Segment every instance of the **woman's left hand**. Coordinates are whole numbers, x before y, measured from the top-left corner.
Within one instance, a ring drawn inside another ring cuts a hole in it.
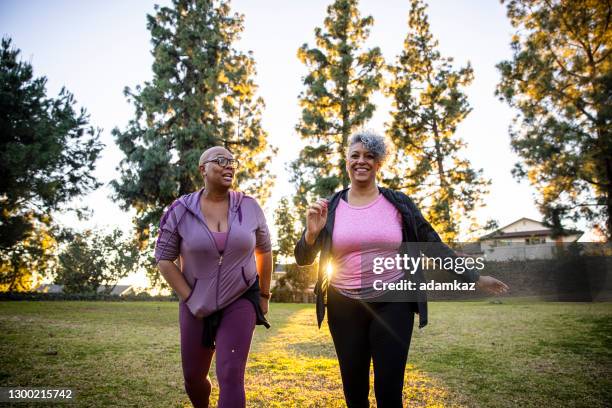
[[[499,295],[506,293],[510,289],[507,285],[501,281],[491,276],[481,276],[477,282],[477,286],[487,292],[492,294]]]
[[[269,299],[262,297],[260,297],[260,306],[263,313],[265,316],[268,312],[269,306]]]

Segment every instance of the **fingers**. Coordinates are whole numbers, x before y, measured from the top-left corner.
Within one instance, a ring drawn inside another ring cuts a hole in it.
[[[311,204],[307,212],[307,214],[312,214],[312,210],[316,211],[316,213],[323,216],[327,214],[328,202],[326,199],[319,199],[319,200]]]
[[[328,207],[328,201],[325,199],[320,199],[314,204],[316,204],[322,209],[326,211]]]
[[[325,207],[329,206],[328,205],[328,200],[323,198],[322,198],[318,200],[317,199],[316,204],[317,204],[321,205]]]
[[[503,282],[499,280],[489,276],[483,276],[482,284],[479,280],[480,287],[489,293],[496,295],[501,295],[507,293],[510,287]]]
[[[494,290],[496,294],[500,295],[506,293],[509,289],[509,287],[504,283],[500,281],[497,281],[495,287],[494,285]]]
[[[509,289],[508,284],[507,286],[504,282],[497,280],[496,283],[497,289],[502,293],[504,293],[508,291]]]
[[[324,210],[324,208],[321,204],[317,202],[318,203],[313,203],[310,208],[316,210],[316,211],[318,214],[322,214]]]
[[[307,217],[311,216],[312,215],[319,215],[320,213],[320,211],[318,209],[310,208],[307,211]]]

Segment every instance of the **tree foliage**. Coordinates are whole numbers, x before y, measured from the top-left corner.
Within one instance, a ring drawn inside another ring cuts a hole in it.
[[[132,208],[136,210],[136,226],[144,245],[159,221],[163,209],[179,196],[196,190],[201,183],[198,167],[198,159],[202,152],[211,146],[224,145],[240,160],[241,165],[236,174],[236,182],[242,190],[264,201],[269,195],[273,179],[267,168],[274,150],[266,142],[267,135],[261,125],[261,116],[264,105],[263,100],[256,96],[257,87],[254,82],[255,66],[252,56],[232,48],[243,29],[243,16],[231,13],[229,2],[206,0],[173,0],[172,7],[156,7],[156,14],[148,16],[147,26],[151,33],[154,59],[152,80],[133,90],[126,88],[125,94],[135,107],[135,116],[124,130],[114,129],[113,133],[118,145],[125,155],[119,167],[121,178],[112,183],[118,199],[122,202],[124,209]]]
[[[285,274],[279,278],[273,290],[273,298],[280,301],[296,300],[300,301],[304,299],[304,295],[308,293],[308,289],[316,282],[317,274],[317,265],[316,261],[315,264],[307,266],[300,266],[294,263],[285,264]]]
[[[292,206],[287,197],[283,197],[279,202],[278,206],[275,211],[274,221],[277,233],[277,249],[275,253],[277,260],[279,256],[286,258],[293,258],[295,244],[299,239],[301,234],[299,230],[298,217],[294,212],[295,208]]]
[[[58,234],[57,228],[44,220],[40,222],[36,220],[28,220],[33,225],[30,233],[23,239],[11,247],[10,250],[2,251],[0,261],[0,292],[9,291],[29,291],[33,289],[37,280],[42,277],[52,275],[55,270],[57,262],[56,255],[58,244],[56,238]]]
[[[610,27],[612,15],[612,2],[608,0],[581,0],[571,1],[549,0],[514,0],[504,1],[511,24],[517,30],[511,41],[513,58],[497,64],[502,77],[496,92],[499,97],[519,111],[510,129],[511,145],[520,158],[513,171],[515,178],[528,180],[538,190],[538,204],[546,220],[560,234],[563,220],[585,218],[610,237],[612,232],[612,31]]]
[[[96,292],[99,287],[105,285],[109,294],[119,280],[136,271],[140,261],[138,244],[132,240],[123,238],[123,234],[120,230],[116,229],[109,234],[105,234],[91,230],[74,234],[70,242],[59,255],[58,268],[55,283],[64,285],[64,293],[81,293]]]
[[[11,47],[11,40],[3,37],[0,49],[0,175],[0,269],[0,290],[30,290],[36,274],[45,275],[51,273],[54,265],[55,235],[52,216],[54,211],[64,211],[63,206],[76,197],[97,188],[99,184],[93,175],[96,161],[103,147],[99,140],[99,130],[88,125],[89,118],[84,108],[76,110],[76,102],[72,94],[63,88],[55,99],[47,96],[45,77],[34,78],[32,65],[19,60],[20,51]]]
[[[299,217],[296,213],[296,208],[292,204],[287,197],[282,197],[276,209],[274,220],[277,233],[277,248],[275,251],[275,265],[284,264],[285,275],[279,278],[274,289],[275,298],[282,298],[281,292],[292,294],[291,296],[304,293],[316,280],[316,265],[313,265],[301,267],[293,262],[295,244],[299,240],[301,235]]]
[[[396,147],[393,175],[384,181],[391,187],[402,190],[426,207],[424,214],[445,242],[455,241],[460,229],[460,221],[471,217],[475,208],[480,204],[490,182],[482,176],[482,170],[474,169],[469,161],[460,155],[467,144],[455,134],[458,125],[472,111],[463,89],[473,81],[473,71],[470,65],[457,69],[452,66],[453,59],[442,57],[437,49],[438,43],[431,34],[425,6],[421,0],[412,0],[409,14],[408,31],[403,50],[395,64],[389,67],[392,77],[386,91],[392,99],[392,120],[386,132]]]
[[[323,27],[315,29],[316,48],[305,44],[298,50],[298,57],[308,70],[307,75],[303,78],[304,90],[299,97],[302,114],[296,129],[306,144],[299,154],[299,158],[291,165],[292,179],[298,190],[294,202],[301,211],[312,197],[327,196],[341,186],[348,187],[349,179],[345,169],[345,148],[350,134],[361,127],[372,117],[375,107],[370,101],[373,92],[379,89],[382,76],[380,71],[383,63],[380,49],[376,47],[368,50],[362,48],[369,35],[369,28],[373,23],[373,17],[360,17],[357,0],[337,0],[328,7]]]
[[[30,238],[38,222],[48,224],[52,221],[50,212],[60,210],[63,204],[80,195],[97,188],[99,184],[93,176],[96,161],[103,147],[99,140],[99,131],[88,125],[89,118],[84,108],[75,111],[76,102],[72,94],[63,88],[57,98],[46,97],[46,77],[34,78],[32,64],[18,60],[20,50],[11,48],[11,40],[3,37],[0,52],[0,174],[0,251],[8,251],[16,245]]]

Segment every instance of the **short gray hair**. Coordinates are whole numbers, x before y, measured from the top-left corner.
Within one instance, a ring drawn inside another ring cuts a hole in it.
[[[385,137],[378,134],[372,131],[366,130],[362,130],[356,132],[350,136],[348,145],[349,147],[357,143],[362,143],[367,150],[371,152],[376,160],[382,163],[385,161],[389,153],[389,146]]]

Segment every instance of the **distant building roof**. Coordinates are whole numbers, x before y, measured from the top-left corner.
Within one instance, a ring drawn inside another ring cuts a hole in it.
[[[545,226],[541,221],[537,221],[526,217],[524,217],[479,238],[480,241],[490,239],[513,238],[550,236],[552,233],[552,229]],[[521,221],[528,221],[536,223],[542,226],[542,229],[507,232],[503,230]],[[563,235],[567,236],[570,235],[582,235],[583,231],[567,229],[563,231]]]
[[[63,285],[51,284],[42,284],[35,289],[37,292],[50,293],[62,293],[63,289]]]

